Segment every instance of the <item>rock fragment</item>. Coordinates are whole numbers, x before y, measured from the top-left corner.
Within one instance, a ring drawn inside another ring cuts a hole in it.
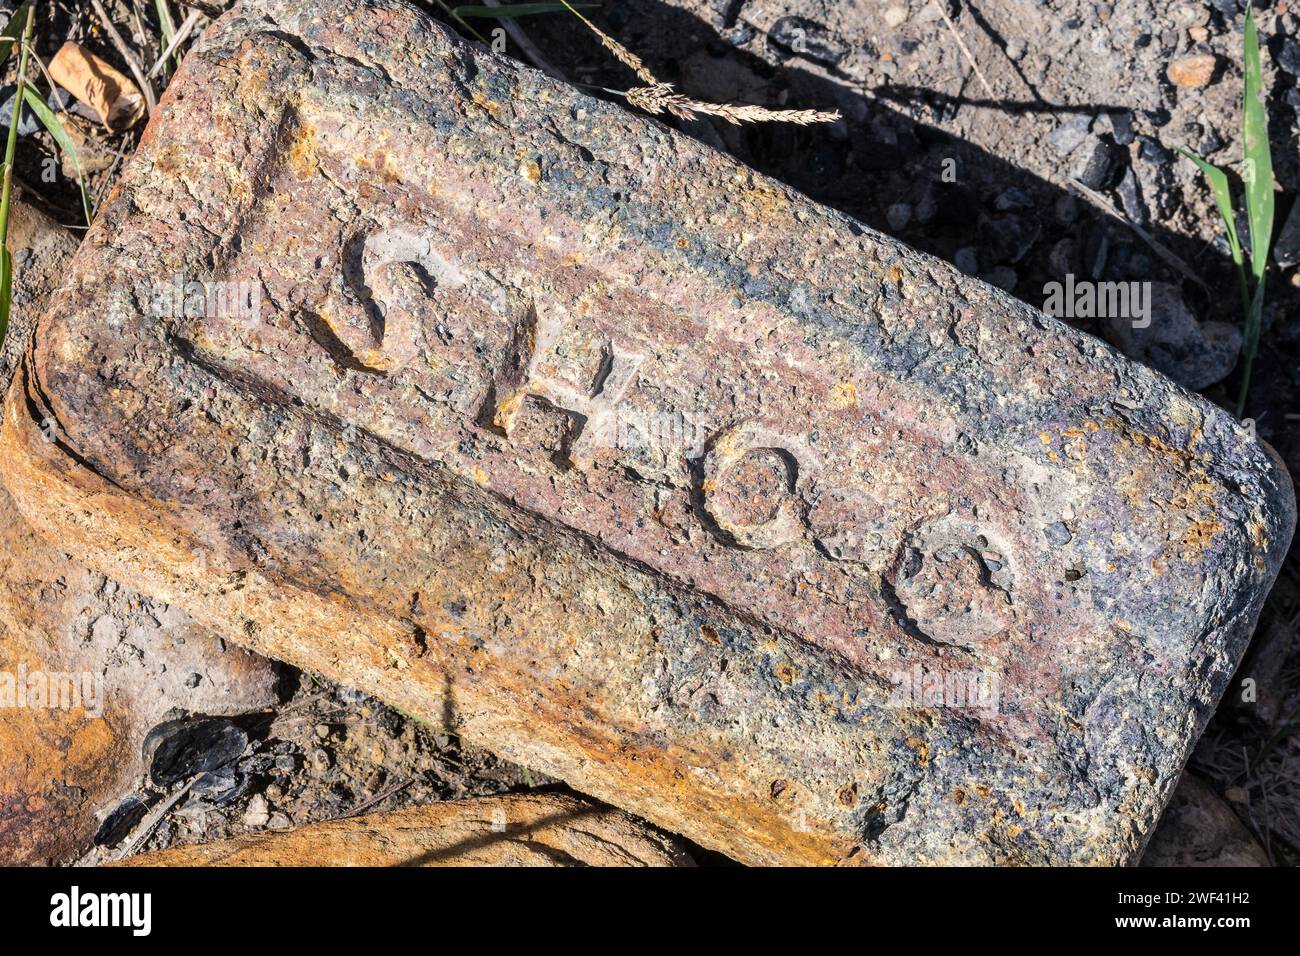
[[[1197,54],[1176,59],[1169,64],[1167,75],[1171,82],[1182,87],[1197,88],[1209,85],[1214,78],[1218,65],[1218,59],[1213,54]]]
[[[1142,866],[1161,867],[1211,866],[1222,867],[1264,867],[1272,865],[1265,851],[1225,801],[1206,782],[1188,772],[1180,782],[1141,861]]]
[[[1274,246],[1273,255],[1275,260],[1280,266],[1287,267],[1300,265],[1300,201],[1293,205]]]
[[[1130,862],[1138,853],[1242,651],[1294,527],[1291,485],[1271,452],[1218,408],[1094,340],[652,122],[466,45],[405,4],[263,1],[236,6],[189,56],[44,323],[37,347],[8,397],[0,443],[5,481],[31,517],[108,570],[257,648],[364,690],[739,860],[752,863]],[[200,283],[204,308],[176,309],[175,281]]]
[[[192,776],[217,771],[235,761],[243,752],[249,741],[248,735],[234,722],[225,717],[204,717],[167,720],[151,729],[143,744],[143,752],[153,786],[166,788],[185,781]]]
[[[1107,315],[1105,322],[1108,338],[1131,357],[1146,363],[1190,389],[1203,389],[1225,378],[1236,364],[1241,341],[1241,331],[1235,326],[1215,321],[1199,323],[1186,305],[1178,288],[1170,283],[1150,283],[1149,315],[1137,316],[1115,313]]]
[[[661,834],[627,814],[578,797],[556,794],[532,794],[460,800],[315,824],[280,833],[257,833],[221,842],[173,848],[132,857],[118,866],[400,866],[647,867],[690,866],[694,863],[679,842]]]

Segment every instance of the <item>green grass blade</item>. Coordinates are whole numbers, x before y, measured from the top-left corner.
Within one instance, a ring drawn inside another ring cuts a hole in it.
[[[1253,363],[1257,355],[1262,326],[1264,298],[1266,284],[1260,281],[1256,285],[1247,310],[1243,339],[1240,352],[1241,376],[1236,409],[1238,418],[1244,417],[1251,381]]]
[[[1240,267],[1244,264],[1243,254],[1236,227],[1230,185],[1226,174],[1223,170],[1204,160],[1185,149],[1178,147],[1178,151],[1197,165],[1204,175],[1211,188],[1212,194],[1225,226],[1234,263]]]
[[[566,7],[560,3],[520,3],[498,7],[482,6],[459,6],[453,9],[453,15],[464,18],[515,18],[525,16],[565,11]],[[579,4],[579,9],[588,9],[598,6],[595,4]]]
[[[24,90],[24,98],[28,106],[38,118],[56,142],[60,149],[71,156],[76,170],[87,224],[91,224],[92,214],[89,197],[76,148],[61,123],[38,93],[29,87]]]
[[[1244,47],[1244,70],[1243,135],[1245,159],[1243,178],[1245,184],[1247,221],[1249,225],[1251,246],[1250,255],[1252,275],[1257,283],[1262,281],[1266,270],[1274,219],[1273,170],[1268,132],[1268,121],[1262,77],[1258,35],[1252,11],[1248,6],[1245,26]]]
[[[26,12],[22,41],[22,46],[13,111],[6,145],[3,172],[3,181],[0,187],[0,261],[0,344],[8,330],[12,297],[13,263],[7,247],[7,236],[17,136],[24,94],[28,91],[26,84],[26,73],[34,20],[33,11],[29,6]]]
[[[1243,252],[1236,226],[1230,184],[1225,172],[1179,146],[1178,150],[1195,164],[1203,172],[1210,187],[1225,227],[1229,243],[1231,255],[1236,268],[1243,317],[1249,315],[1250,299],[1246,269]]]
[[[12,258],[6,244],[0,251],[0,344],[2,344],[7,334],[12,298]]]
[[[162,46],[164,50],[170,45],[174,32],[175,26],[166,0],[155,0],[155,6],[162,35]],[[169,72],[173,67],[179,67],[179,62],[178,58],[174,53],[168,65],[163,68],[165,72]]]

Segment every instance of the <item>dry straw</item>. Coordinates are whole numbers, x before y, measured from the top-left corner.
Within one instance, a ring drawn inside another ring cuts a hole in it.
[[[801,126],[840,120],[840,113],[814,110],[774,110],[755,105],[716,104],[693,100],[675,91],[670,83],[658,83],[652,86],[632,88],[623,94],[629,104],[655,115],[665,112],[683,119],[693,119],[699,114],[716,116],[736,125],[746,122],[785,122]]]
[[[659,81],[645,65],[642,60],[613,38],[600,29],[565,0],[561,0],[567,8],[595,33],[605,47],[620,61],[632,69],[643,82],[648,85],[657,85]]]
[[[775,110],[755,105],[716,104],[695,100],[675,91],[671,84],[660,82],[642,60],[572,7],[566,0],[562,0],[565,6],[598,36],[602,44],[621,62],[633,70],[645,85],[627,91],[607,90],[612,93],[623,96],[629,104],[653,115],[667,113],[682,119],[692,119],[702,115],[715,116],[737,125],[746,122],[785,122],[797,125],[807,125],[837,121],[841,118],[838,111],[796,110]]]

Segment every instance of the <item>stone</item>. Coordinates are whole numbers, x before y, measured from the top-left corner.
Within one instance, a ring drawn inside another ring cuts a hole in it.
[[[1228,805],[1207,783],[1190,773],[1185,773],[1141,860],[1143,867],[1267,867],[1272,863],[1263,848]]]
[[[0,354],[0,380],[6,388],[13,375],[14,368],[23,351],[25,340],[52,290],[64,276],[64,270],[78,243],[71,233],[36,208],[24,198],[21,188],[15,185],[10,207],[7,244],[16,265],[12,289],[10,326],[4,337],[4,346]]]
[[[278,674],[273,663],[222,642],[176,608],[125,589],[88,566],[61,542],[47,543],[23,517],[7,491],[0,489],[0,864],[62,864],[78,859],[98,835],[101,843],[131,828],[131,817],[144,805],[128,796],[144,774],[141,745],[147,731],[174,707],[231,714],[275,703]],[[0,378],[7,384],[27,345],[37,312],[50,288],[62,277],[77,243],[65,230],[15,195],[10,211],[8,247],[20,264],[15,273],[10,326],[0,358]],[[189,687],[187,675],[202,674],[201,686]]]
[[[1108,338],[1127,355],[1150,365],[1190,389],[1202,390],[1225,378],[1236,365],[1241,343],[1241,331],[1236,326],[1216,321],[1200,323],[1186,305],[1178,288],[1170,283],[1152,282],[1150,286],[1150,315],[1141,320],[1124,314],[1110,314],[1104,320]]]
[[[1010,187],[998,195],[994,204],[998,211],[1005,212],[1032,209],[1035,205],[1033,199],[1023,190],[1018,187]]]
[[[1139,227],[1146,227],[1149,222],[1149,212],[1142,197],[1139,183],[1133,167],[1127,166],[1117,185],[1116,191],[1121,201],[1121,205],[1128,219]]]
[[[978,250],[971,246],[958,248],[954,256],[953,263],[958,270],[967,275],[973,276],[977,274],[979,270]]]
[[[255,794],[250,800],[240,821],[248,828],[260,828],[265,826],[270,818],[270,813],[266,798],[261,794]]]
[[[1227,695],[1225,703],[1231,705],[1236,714],[1267,730],[1270,735],[1282,728],[1289,712],[1285,710],[1287,671],[1286,666],[1294,647],[1294,632],[1289,625],[1274,618],[1259,626],[1248,653],[1239,669],[1236,684],[1242,690]],[[1251,681],[1249,694],[1244,682]]]
[[[1274,454],[1219,408],[1075,330],[649,120],[468,45],[407,4],[263,1],[237,6],[190,51],[42,324],[40,338],[7,398],[0,440],[4,480],[30,518],[131,587],[146,589],[245,644],[366,692],[744,863],[1124,863],[1136,858],[1241,654],[1295,524],[1292,488]],[[1072,539],[1054,546],[1042,529],[1065,522]]]
[[[169,720],[154,726],[144,740],[143,751],[153,786],[163,789],[187,781],[190,777],[218,770],[232,763],[241,756],[249,741],[248,735],[232,721],[225,717],[204,717]]]
[[[1285,72],[1293,76],[1300,76],[1300,41],[1286,37],[1282,43],[1276,62],[1278,67]]]
[[[1094,137],[1090,141],[1088,147],[1080,156],[1073,169],[1073,177],[1088,187],[1095,190],[1104,190],[1110,188],[1116,180],[1116,170],[1120,166],[1122,151],[1099,138]]]
[[[1273,251],[1273,256],[1278,265],[1285,267],[1300,265],[1300,202],[1296,202],[1288,215],[1276,241]]]
[[[1174,60],[1168,65],[1167,74],[1170,81],[1181,87],[1197,88],[1209,85],[1214,78],[1218,65],[1218,59],[1212,54],[1196,54]]]
[[[14,98],[17,93],[17,84],[4,84],[0,89],[0,126],[7,130],[11,127],[14,104]],[[25,103],[20,112],[18,131],[19,137],[27,137],[41,129],[41,123]]]
[[[900,232],[905,229],[912,220],[913,214],[913,207],[906,203],[896,203],[890,205],[886,211],[886,218],[891,230],[895,232]]]
[[[981,277],[983,281],[1009,292],[1013,292],[1018,282],[1018,276],[1015,270],[1006,266],[997,266]]]
[[[983,257],[997,263],[1018,263],[1030,253],[1041,232],[1041,223],[1033,213],[1025,213],[1018,215],[993,215],[981,216],[978,221],[977,231]]]
[[[177,847],[131,857],[114,865],[130,867],[406,866],[611,867],[670,867],[695,865],[685,848],[676,840],[619,811],[579,797],[562,794],[540,793],[459,800],[319,823],[277,833],[254,833],[219,842]]]
[[[66,863],[86,850],[105,816],[138,784],[145,770],[140,748],[148,730],[174,707],[221,713],[241,713],[276,702],[277,672],[273,663],[235,646],[227,646],[175,608],[124,589],[36,535],[6,491],[0,493],[0,755],[0,861],[10,864]],[[11,677],[62,690],[72,707],[37,705],[29,695],[24,704],[6,706],[5,682]],[[200,687],[187,688],[182,678],[191,671],[206,677]]]
[[[1061,154],[1070,154],[1087,139],[1092,123],[1092,117],[1086,114],[1080,114],[1076,113],[1068,116],[1055,127],[1049,138],[1052,145]]]
[[[847,46],[822,24],[804,17],[796,16],[785,16],[776,21],[768,31],[768,44],[783,56],[796,56],[808,59],[827,67],[836,67],[849,53]]]
[[[149,809],[149,804],[137,794],[132,794],[127,797],[105,817],[94,837],[94,846],[114,847],[125,841],[138,824],[142,822]]]

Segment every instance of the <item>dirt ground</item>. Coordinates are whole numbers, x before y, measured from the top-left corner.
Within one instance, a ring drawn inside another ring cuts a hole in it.
[[[1152,326],[1179,330],[1157,343],[1116,341],[1115,330],[1088,318],[1076,322],[1232,409],[1238,389],[1233,333],[1242,324],[1233,268],[1217,211],[1198,171],[1175,151],[1179,146],[1239,173],[1242,13],[1240,0],[839,0],[608,0],[583,9],[594,22],[644,59],[657,78],[700,100],[841,111],[841,122],[816,126],[671,119],[667,122],[818,199],[1042,307],[1046,284],[1065,277],[1158,283],[1166,292]],[[369,699],[289,671],[282,708],[241,721],[251,739],[230,791],[189,795],[164,817],[145,847],[151,849],[376,809],[550,784],[427,728]],[[1300,661],[1295,638],[1300,619],[1300,562],[1290,559],[1268,603],[1249,656],[1189,765],[1228,803],[1278,865],[1300,863]],[[1300,194],[1297,112],[1300,108],[1300,3],[1255,3],[1263,41],[1277,193],[1277,257],[1270,270],[1264,330],[1246,412],[1296,475],[1300,470],[1300,271],[1300,209],[1291,239],[1285,227]],[[639,83],[571,13],[519,18],[505,51],[524,60],[539,55],[566,78],[606,98]],[[127,66],[87,3],[43,3],[37,51],[47,62],[64,39],[78,39],[124,70]],[[78,226],[81,199],[69,175],[45,182],[46,157],[60,157],[48,135],[36,132],[20,150],[19,177],[65,225]],[[141,130],[110,137],[92,122],[73,119],[93,200],[103,199]],[[160,33],[153,4],[115,0],[104,4],[129,42],[157,56]],[[1181,86],[1168,79],[1170,65],[1205,53],[1215,58],[1212,76],[1204,86]],[[498,21],[478,19],[471,25],[490,42]],[[447,21],[446,6],[436,1],[416,4]],[[1246,678],[1255,681],[1256,697],[1241,692]]]

